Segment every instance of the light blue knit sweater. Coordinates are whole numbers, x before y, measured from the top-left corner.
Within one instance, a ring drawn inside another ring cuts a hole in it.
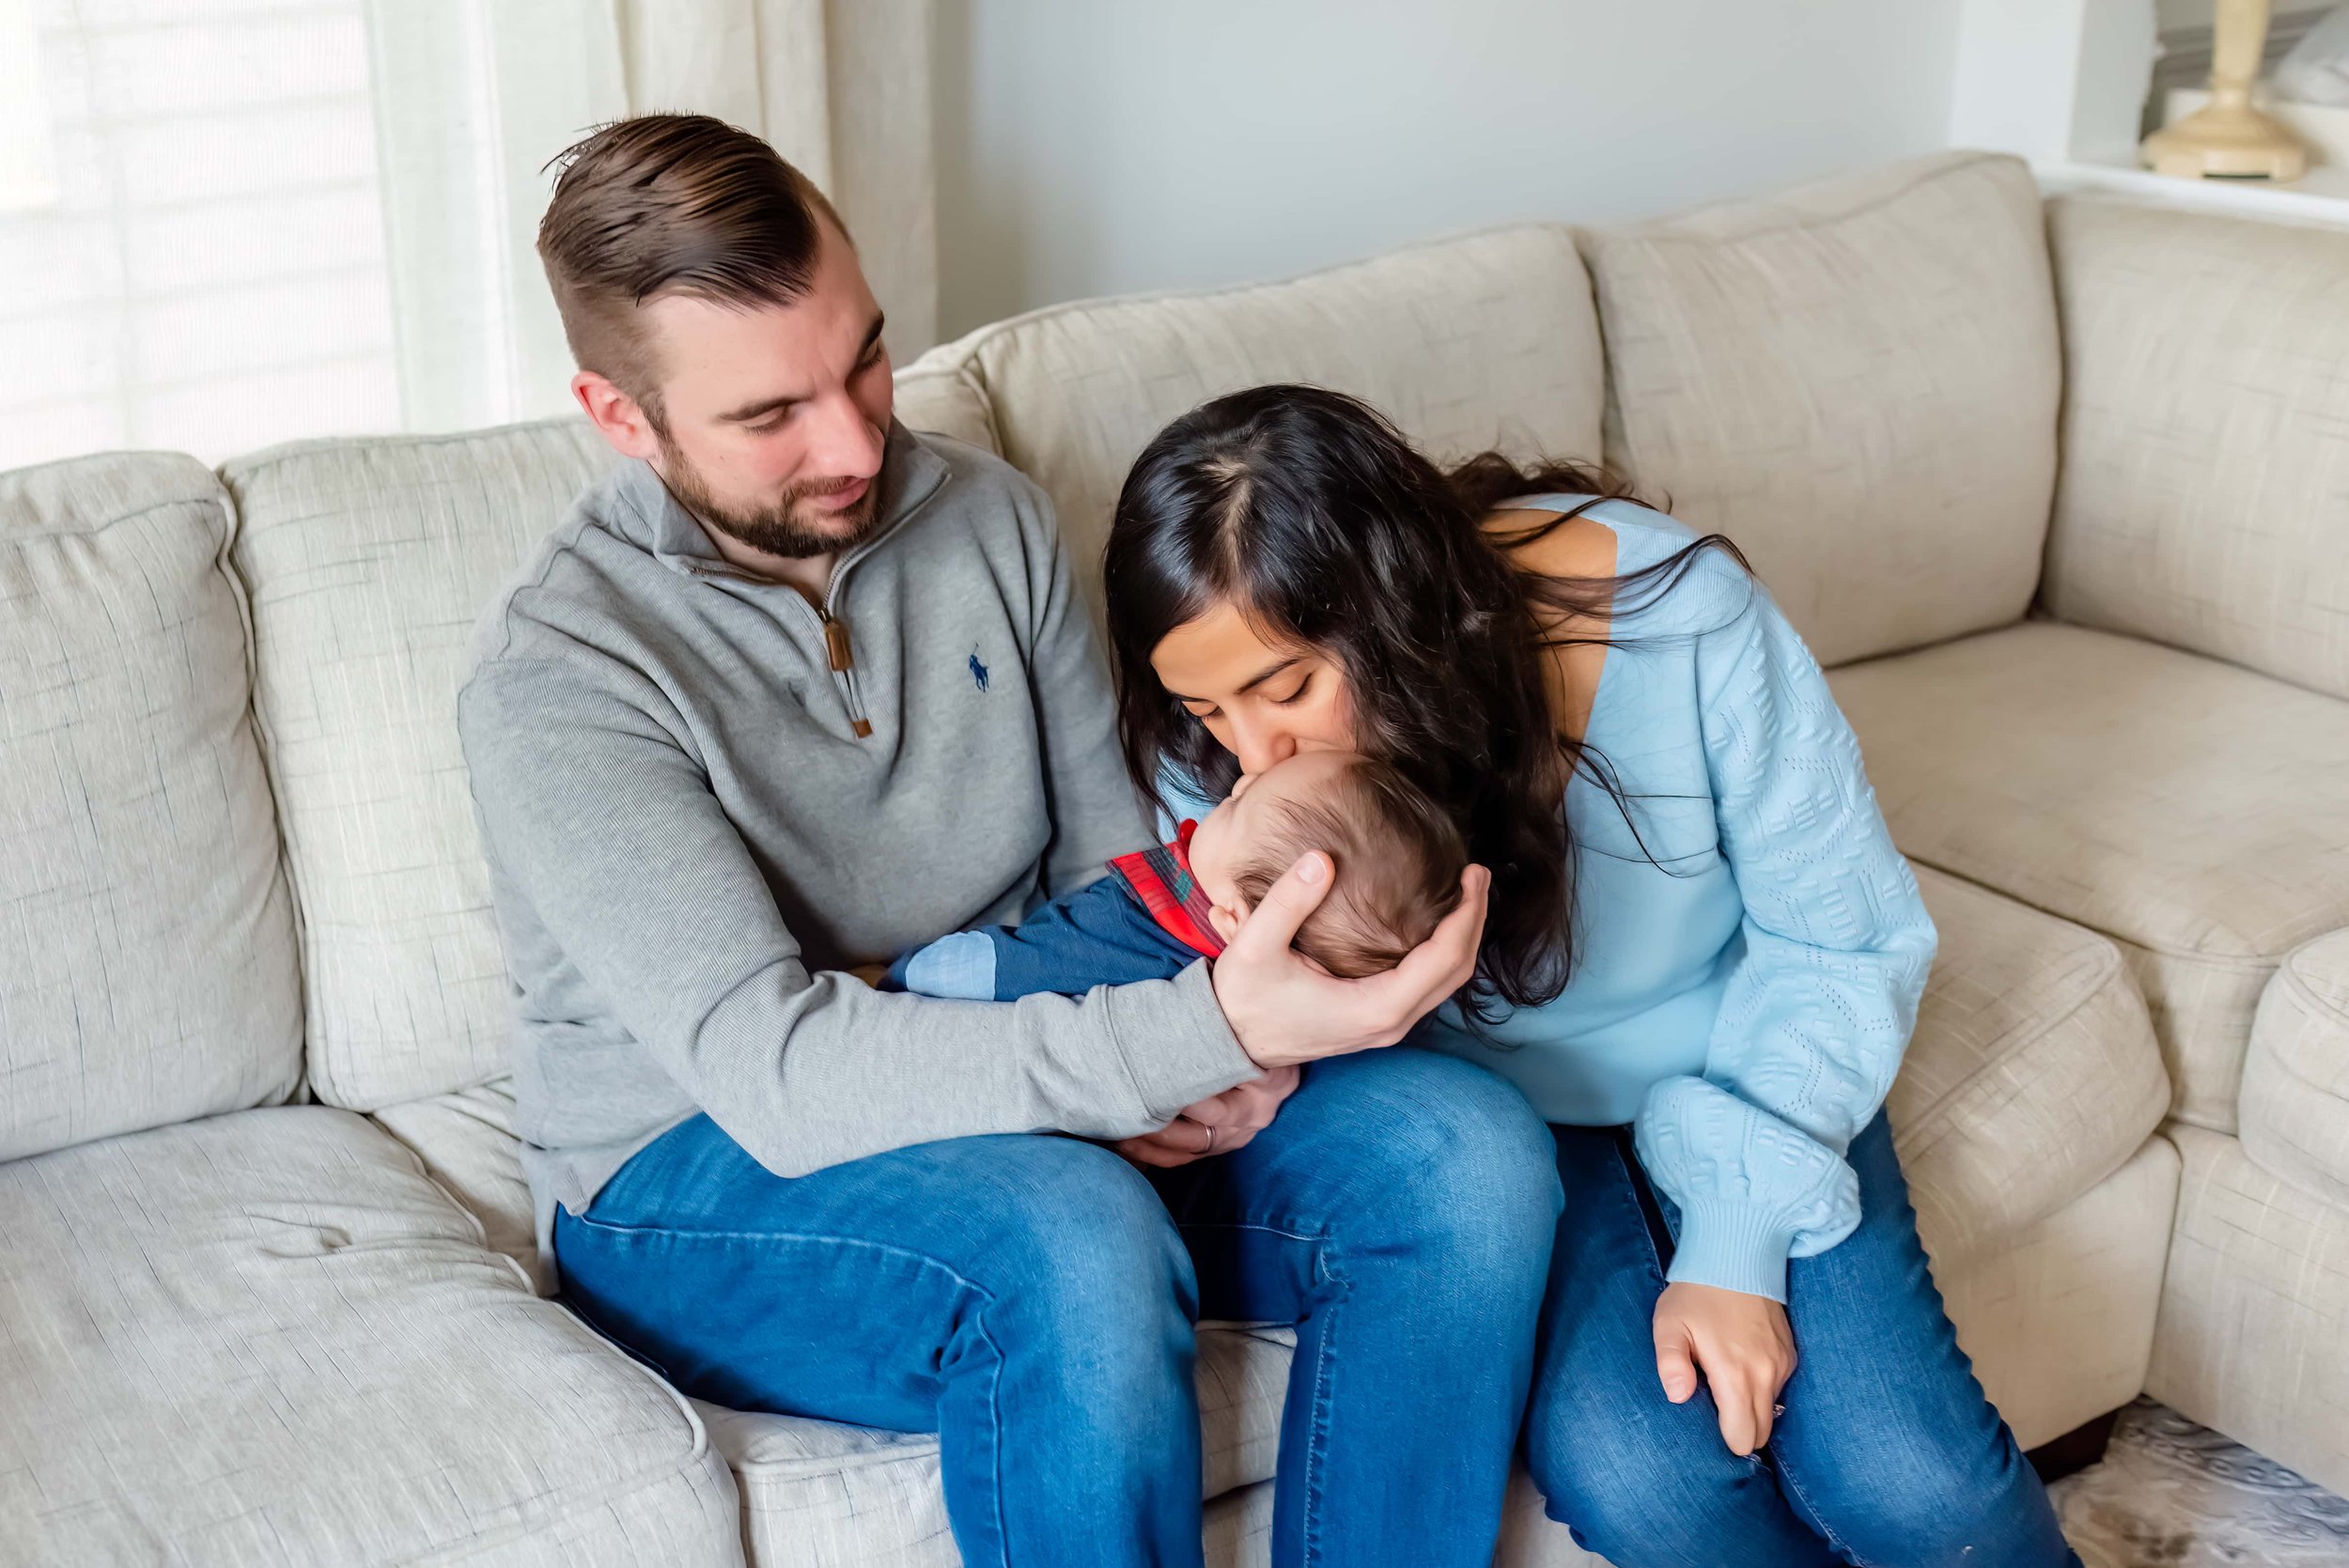
[[[1860,1197],[1843,1152],[1881,1107],[1906,1048],[1937,939],[1907,864],[1892,846],[1849,729],[1810,652],[1764,590],[1725,554],[1705,551],[1677,584],[1642,606],[1634,593],[1619,607],[1586,735],[1631,798],[1628,818],[1594,780],[1578,776],[1565,800],[1574,841],[1578,948],[1572,982],[1551,1004],[1515,1012],[1479,1040],[1449,1004],[1420,1027],[1415,1041],[1476,1062],[1517,1083],[1547,1121],[1593,1126],[1633,1123],[1637,1152],[1652,1180],[1682,1211],[1682,1233],[1667,1277],[1784,1299],[1785,1260],[1831,1249],[1858,1225]],[[1645,507],[1610,500],[1591,510],[1617,534],[1619,574],[1660,561],[1694,537],[1682,523]],[[1512,504],[1563,508],[1582,498],[1541,495]]]
[[[1506,1049],[1476,1041],[1448,1006],[1423,1031],[1424,1042],[1481,1063],[1519,1083],[1547,1120],[1585,1125],[1634,1124],[1637,1151],[1650,1177],[1682,1210],[1682,1234],[1667,1277],[1784,1299],[1785,1260],[1831,1249],[1858,1225],[1860,1198],[1843,1152],[1882,1106],[1909,1038],[1937,939],[1911,873],[1885,828],[1851,732],[1809,650],[1763,589],[1723,553],[1707,550],[1676,586],[1617,615],[1586,736],[1632,798],[1629,820],[1593,779],[1577,778],[1566,800],[1575,843],[1579,951],[1572,982],[1552,1004],[1514,1014],[1492,1032]],[[1693,537],[1680,522],[1631,503],[1606,502],[1592,510],[1617,534],[1619,575],[1661,560]],[[1576,498],[1545,497],[1520,505],[1571,505]]]

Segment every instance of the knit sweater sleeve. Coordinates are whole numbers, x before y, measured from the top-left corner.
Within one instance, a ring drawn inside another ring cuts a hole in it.
[[[1720,845],[1743,900],[1743,922],[1701,1076],[1668,1077],[1651,1089],[1634,1125],[1638,1152],[1650,1176],[1680,1207],[1683,1226],[1669,1277],[1785,1300],[1785,1260],[1827,1251],[1854,1231],[1860,1215],[1857,1178],[1844,1157],[1851,1141],[1881,1109],[1909,1038],[1937,938],[1909,867],[1893,844],[1862,768],[1857,741],[1807,646],[1760,586],[1740,581],[1734,601],[1723,589],[1726,563],[1697,594],[1738,606],[1695,637],[1695,685]]]

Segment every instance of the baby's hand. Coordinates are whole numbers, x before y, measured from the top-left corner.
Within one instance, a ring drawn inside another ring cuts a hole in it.
[[[885,963],[870,963],[848,968],[846,971],[863,981],[869,986],[877,988],[881,985],[888,972],[889,965]]]

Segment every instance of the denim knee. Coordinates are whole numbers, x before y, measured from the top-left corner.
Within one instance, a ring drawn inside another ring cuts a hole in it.
[[[1034,1158],[1023,1165],[1018,1201],[992,1204],[996,1227],[972,1283],[978,1298],[973,1328],[1008,1362],[1031,1358],[1050,1381],[1095,1403],[1128,1394],[1156,1399],[1167,1367],[1188,1356],[1198,1293],[1190,1257],[1163,1203],[1137,1171],[1106,1148],[1075,1140],[1039,1137]]]
[[[1580,1401],[1572,1413],[1560,1408],[1551,1389],[1537,1388],[1527,1419],[1524,1459],[1549,1517],[1569,1527],[1579,1544],[1622,1568],[1719,1568],[1747,1535],[1755,1502],[1780,1507],[1775,1498],[1741,1498],[1749,1488],[1774,1492],[1775,1480],[1760,1459],[1736,1457],[1716,1442],[1710,1451],[1656,1438],[1638,1408],[1618,1401],[1600,1411]]]
[[[1458,1255],[1464,1264],[1543,1274],[1563,1202],[1550,1131],[1515,1086],[1472,1063],[1406,1046],[1377,1052],[1376,1084],[1350,1108],[1372,1121],[1360,1145],[1359,1190],[1375,1198],[1368,1205],[1378,1241]]]

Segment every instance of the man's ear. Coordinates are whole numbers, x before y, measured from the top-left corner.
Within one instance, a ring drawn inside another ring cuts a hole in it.
[[[599,373],[582,370],[569,382],[575,397],[609,445],[622,456],[648,460],[660,455],[661,442],[639,402]]]

